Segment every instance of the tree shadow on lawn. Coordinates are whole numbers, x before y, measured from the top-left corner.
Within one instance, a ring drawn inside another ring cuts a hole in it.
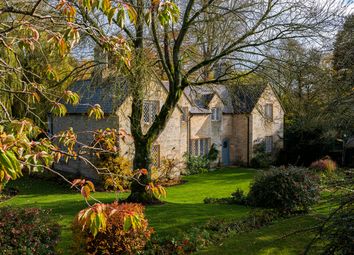
[[[318,221],[316,219],[313,215],[304,215],[272,222],[272,224],[250,232],[231,235],[231,236],[218,246],[209,247],[208,249],[197,252],[198,255],[209,255],[215,254],[232,255],[236,254],[241,255],[262,255],[260,254],[289,255],[302,254],[306,245],[310,242],[315,233],[307,231],[295,233],[295,231],[315,226]],[[316,252],[310,254],[318,254]]]

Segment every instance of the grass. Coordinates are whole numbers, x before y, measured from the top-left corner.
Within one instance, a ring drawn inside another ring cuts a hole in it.
[[[217,171],[193,176],[185,177],[186,184],[171,187],[166,190],[168,194],[163,205],[150,206],[145,210],[150,223],[159,234],[167,236],[174,236],[185,231],[194,226],[205,222],[214,218],[223,218],[230,219],[245,216],[249,209],[245,207],[232,205],[207,205],[202,202],[205,197],[224,197],[229,196],[237,187],[247,191],[250,183],[256,171],[254,170],[238,168],[225,168]],[[70,225],[75,215],[86,206],[80,194],[75,193],[67,187],[50,182],[36,179],[24,178],[9,184],[19,188],[20,194],[0,205],[5,205],[29,207],[39,207],[47,209],[52,209],[54,217],[58,217],[58,221],[63,227],[61,241],[58,248],[66,254],[70,254],[69,248],[71,244],[71,234]],[[106,192],[95,192],[95,198],[107,203],[114,201],[116,197],[114,193]],[[122,193],[120,197],[126,197],[128,193]]]
[[[231,255],[237,254],[240,255],[288,255],[303,254],[306,247],[316,234],[310,229],[320,223],[320,218],[328,215],[330,211],[336,205],[328,200],[332,193],[326,192],[322,193],[320,202],[314,207],[310,214],[297,216],[285,219],[281,219],[273,222],[269,225],[252,231],[247,233],[233,234],[228,237],[224,242],[216,246],[208,247],[208,249],[197,252],[196,255],[212,255],[216,254]],[[310,254],[321,254],[322,243],[316,243],[310,251]]]
[[[221,250],[223,255],[232,255],[236,254],[241,255],[275,255],[302,254],[306,245],[311,239],[313,234],[310,232],[304,232],[294,233],[295,231],[306,227],[310,227],[315,225],[317,221],[314,217],[310,215],[298,216],[291,218],[277,221],[272,224],[248,233],[236,234],[232,235],[219,246],[209,247],[208,250],[203,250],[197,253],[199,255],[205,255],[220,254]]]

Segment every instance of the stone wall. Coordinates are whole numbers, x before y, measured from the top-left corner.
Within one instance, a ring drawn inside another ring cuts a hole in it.
[[[158,137],[154,144],[155,145],[159,145],[160,153],[160,162],[164,157],[175,158],[180,161],[183,161],[183,156],[187,151],[187,122],[182,121],[182,107],[186,106],[191,107],[186,97],[183,94],[178,105],[173,112],[165,128]],[[116,113],[119,117],[119,127],[130,133],[130,122],[129,117],[131,114],[131,98],[128,98],[119,108]],[[157,86],[152,84],[146,91],[145,96],[145,100],[155,100],[159,101],[159,108],[160,110],[167,97],[167,92],[163,86]],[[121,142],[121,154],[131,159],[133,158],[134,150],[133,141],[128,139],[128,142]],[[150,125],[142,121],[143,132],[147,132]]]
[[[118,117],[113,115],[104,118],[99,120],[92,119],[87,117],[87,115],[68,115],[64,117],[53,117],[53,130],[50,131],[55,134],[67,130],[72,127],[77,134],[79,142],[85,144],[90,144],[92,141],[92,132],[91,134],[87,131],[93,131],[99,129],[114,128],[118,129]],[[82,160],[70,160],[67,162],[63,161],[55,165],[55,169],[77,175],[84,176],[94,179],[98,179],[99,178],[95,169],[88,164]],[[92,157],[88,158],[93,161],[96,160]],[[76,148],[81,147],[78,144]]]
[[[235,133],[234,137],[235,149],[234,159],[235,157],[235,163],[242,164],[247,164],[248,157],[247,153],[248,147],[247,143],[249,142],[248,137],[249,133],[248,132],[248,119],[249,117],[251,122],[251,119],[248,114],[239,114],[233,116],[233,128]]]
[[[268,86],[263,93],[260,98],[256,106],[252,112],[252,145],[251,152],[253,152],[254,145],[260,142],[264,141],[266,136],[273,136],[274,153],[278,150],[283,147],[283,138],[284,132],[283,128],[284,122],[284,111],[272,89]],[[268,120],[265,117],[265,104],[273,104],[273,120]]]

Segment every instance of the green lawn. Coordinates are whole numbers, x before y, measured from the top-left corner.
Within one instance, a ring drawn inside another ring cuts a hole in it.
[[[327,200],[331,193],[323,192],[320,201],[313,209],[309,215],[300,215],[286,219],[281,219],[273,222],[269,225],[252,231],[247,233],[235,234],[231,235],[222,243],[216,246],[208,247],[208,249],[197,252],[196,255],[212,255],[216,254],[231,255],[289,255],[302,254],[308,243],[311,241],[315,234],[310,228],[319,224],[320,222],[320,217],[325,217],[335,205]],[[321,254],[321,244],[316,243],[310,251],[310,254]]]
[[[231,255],[237,254],[238,255],[279,255],[302,254],[306,245],[309,243],[313,235],[311,232],[301,232],[297,233],[294,231],[310,227],[315,225],[317,221],[314,217],[310,215],[304,216],[297,216],[289,219],[285,219],[274,222],[270,225],[253,231],[248,233],[236,234],[232,235],[218,246],[210,247],[206,250],[195,253],[198,255],[212,255],[216,254]]]
[[[185,177],[187,183],[182,185],[171,187],[167,189],[166,203],[162,205],[152,206],[147,207],[146,212],[150,225],[154,227],[157,232],[163,235],[168,235],[175,236],[180,232],[187,230],[193,226],[207,221],[214,218],[233,218],[245,216],[249,209],[241,206],[229,205],[204,205],[202,200],[206,197],[224,197],[229,196],[238,187],[247,191],[251,180],[256,172],[255,170],[236,168],[226,168],[216,171],[198,175]],[[71,243],[71,236],[70,225],[76,213],[80,210],[85,207],[82,197],[68,188],[49,182],[28,178],[19,180],[10,184],[19,188],[20,194],[1,205],[37,207],[52,209],[55,216],[58,217],[58,222],[63,226],[62,237],[59,248],[67,254],[71,253],[67,250]],[[103,202],[112,202],[115,198],[115,194],[107,192],[97,192],[94,196]],[[125,197],[128,193],[123,193],[119,197]]]

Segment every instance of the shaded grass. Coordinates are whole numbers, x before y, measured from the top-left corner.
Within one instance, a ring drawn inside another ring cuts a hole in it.
[[[236,254],[241,255],[275,255],[302,254],[306,246],[314,236],[313,232],[305,231],[307,232],[301,231],[297,233],[293,233],[297,230],[300,230],[304,228],[309,228],[317,224],[317,219],[312,215],[307,215],[303,216],[298,216],[273,222],[271,225],[246,233],[232,235],[219,246],[209,247],[208,250],[204,250],[196,253],[197,254],[210,255],[215,254],[232,255]]]
[[[303,254],[306,247],[315,236],[316,230],[311,228],[319,225],[321,222],[337,204],[333,200],[333,195],[329,192],[323,192],[321,195],[321,199],[312,210],[310,214],[304,215],[299,215],[294,217],[273,221],[270,225],[245,233],[238,233],[232,234],[219,245],[208,247],[208,249],[197,252],[196,254],[210,255],[215,254],[232,255],[236,254],[241,255],[288,255]],[[315,244],[311,249],[309,254],[320,254],[324,244],[320,242]]]
[[[203,174],[185,177],[186,184],[171,187],[167,189],[167,196],[163,205],[150,206],[146,208],[146,213],[150,223],[155,229],[157,233],[167,236],[174,236],[196,225],[204,223],[210,219],[233,218],[241,217],[246,215],[249,209],[245,207],[232,205],[209,205],[203,204],[204,197],[214,197],[219,198],[228,196],[238,188],[248,191],[249,184],[256,172],[255,170],[236,168],[224,168],[217,171]],[[31,178],[23,178],[8,185],[16,187],[20,190],[20,194],[0,206],[6,205],[26,207],[39,207],[52,210],[53,216],[58,218],[58,222],[62,227],[62,232],[61,241],[58,248],[66,254],[70,254],[69,248],[71,244],[71,233],[70,226],[76,214],[87,206],[80,194],[71,190],[69,186],[59,185],[55,183]],[[116,194],[108,192],[96,192],[94,196],[102,202],[109,203],[116,199]],[[128,193],[121,193],[119,197],[123,198],[127,197]]]

